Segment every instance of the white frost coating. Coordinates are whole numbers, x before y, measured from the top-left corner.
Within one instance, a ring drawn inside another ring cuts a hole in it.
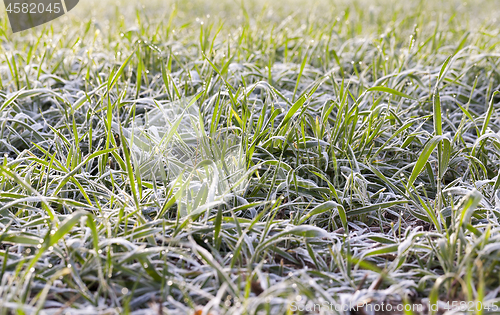
[[[230,130],[220,128],[217,133],[211,137],[206,134],[204,124],[201,120],[199,108],[193,99],[182,99],[176,102],[160,103],[156,102],[156,108],[148,112],[141,118],[137,117],[131,128],[123,131],[125,137],[129,141],[134,168],[139,170],[141,178],[148,180],[167,180],[174,187],[174,191],[177,195],[177,203],[181,216],[186,216],[196,210],[207,210],[223,201],[224,196],[231,193],[236,195],[245,185],[245,175],[246,171],[245,154],[241,144],[241,139]]]

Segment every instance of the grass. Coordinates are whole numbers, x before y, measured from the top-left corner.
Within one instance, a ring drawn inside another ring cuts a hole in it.
[[[500,13],[494,1],[345,1],[235,2],[211,1],[129,3],[125,1],[85,2],[60,19],[37,28],[12,35],[5,17],[0,24],[0,154],[0,314],[294,314],[293,304],[438,303],[439,309],[423,311],[442,313],[453,301],[483,303],[482,315],[500,305],[500,202],[499,29],[494,19]]]

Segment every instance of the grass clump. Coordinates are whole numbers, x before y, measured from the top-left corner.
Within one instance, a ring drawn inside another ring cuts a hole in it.
[[[500,178],[499,56],[499,30],[492,18],[499,14],[494,2],[422,1],[411,3],[387,1],[337,1],[333,3],[317,0],[268,3],[216,1],[130,3],[126,1],[82,3],[57,22],[12,35],[5,20],[1,23],[0,188],[0,311],[4,313],[122,313],[293,314],[293,304],[354,305],[361,303],[438,303],[441,314],[450,301],[479,302],[493,310],[499,298]]]

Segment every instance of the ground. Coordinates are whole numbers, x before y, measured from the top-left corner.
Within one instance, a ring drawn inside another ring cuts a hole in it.
[[[500,304],[500,176],[500,94],[500,32],[496,18],[500,12],[496,1],[304,1],[161,1],[88,0],[59,19],[27,31],[13,34],[4,13],[0,26],[0,234],[0,313],[10,314],[372,314],[369,307],[379,306],[378,314],[404,314],[396,306],[407,306],[406,314],[458,312],[496,313]]]

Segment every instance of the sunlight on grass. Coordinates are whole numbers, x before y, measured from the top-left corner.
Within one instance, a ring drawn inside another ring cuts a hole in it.
[[[444,313],[448,308],[482,304],[480,313],[496,312],[500,304],[500,174],[500,80],[499,9],[496,1],[321,1],[205,1],[94,1],[80,2],[71,12],[44,26],[13,34],[5,18],[0,23],[0,314],[310,314],[297,308],[309,305],[425,305],[413,314]],[[321,314],[347,314],[333,306]]]

